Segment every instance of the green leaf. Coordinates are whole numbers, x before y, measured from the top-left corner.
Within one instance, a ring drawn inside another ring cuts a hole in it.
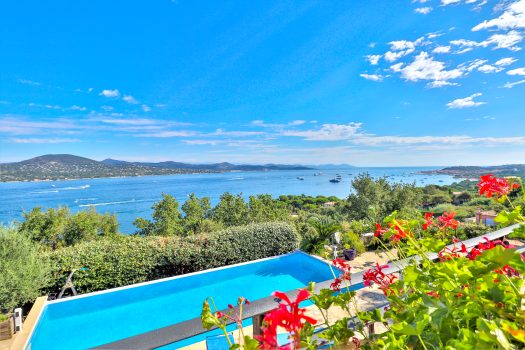
[[[510,212],[505,210],[500,212],[496,217],[494,220],[498,223],[504,226],[507,226],[518,221],[518,218],[522,217],[521,216],[521,208],[518,204],[518,206],[514,207],[516,208]]]

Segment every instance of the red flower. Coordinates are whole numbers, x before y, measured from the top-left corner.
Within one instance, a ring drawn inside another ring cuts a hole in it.
[[[377,262],[376,267],[368,270],[363,273],[363,280],[365,286],[370,286],[374,283],[378,285],[385,295],[393,293],[393,291],[389,286],[398,278],[390,274],[388,275],[383,272],[383,269],[388,268],[388,265],[384,265],[380,266]]]
[[[454,219],[455,215],[454,211],[450,213],[444,212],[442,216],[438,217],[438,225],[440,230],[444,230],[449,227],[455,230],[458,227],[459,223],[458,221]]]
[[[330,288],[335,291],[340,291],[341,284],[342,280],[340,278],[336,278],[333,283],[330,284]]]
[[[433,212],[426,212],[424,216],[425,222],[422,227],[425,231],[434,224]]]
[[[407,234],[407,233],[400,225],[396,224],[394,227],[394,229],[396,232],[396,234],[391,237],[392,241],[396,242],[404,238],[406,238]]]
[[[517,270],[512,267],[508,265],[505,265],[502,269],[498,269],[494,271],[499,274],[504,274],[508,276],[509,277],[515,277],[520,276],[520,274]]]
[[[389,229],[383,228],[382,229],[381,224],[377,223],[374,225],[376,226],[376,230],[374,234],[375,237],[382,237],[388,230]]]
[[[332,263],[334,266],[344,271],[349,270],[350,270],[351,266],[350,268],[345,260],[340,258],[337,258],[333,260]]]
[[[232,304],[228,304],[228,308],[232,309],[233,307],[233,305]]]
[[[497,178],[491,174],[487,174],[480,177],[480,181],[477,186],[478,186],[480,195],[484,195],[488,198],[506,196],[511,190],[519,187],[519,184],[516,183],[511,186],[507,180],[503,178]]]
[[[277,342],[277,328],[281,327],[285,330],[290,333],[296,349],[300,347],[300,332],[306,323],[314,325],[318,322],[305,314],[306,309],[299,307],[299,304],[310,296],[309,290],[300,290],[295,300],[291,301],[285,293],[276,291],[273,295],[281,300],[278,307],[267,314],[264,319],[265,324],[262,335],[257,339],[261,341],[261,347],[264,349],[279,349]]]
[[[440,296],[436,291],[433,291],[425,293],[430,296],[432,296],[436,298],[439,298]]]

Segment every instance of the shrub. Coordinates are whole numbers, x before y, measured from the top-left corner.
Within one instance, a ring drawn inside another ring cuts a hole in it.
[[[354,248],[358,254],[360,254],[366,251],[365,245],[364,244],[359,234],[352,232],[347,232],[342,235],[342,242],[344,246],[350,248]]]
[[[39,207],[35,207],[31,211],[23,213],[24,220],[19,226],[19,231],[30,238],[34,241],[48,246],[54,249],[65,246],[73,245],[79,242],[96,239],[100,237],[115,236],[118,234],[118,223],[115,215],[97,213],[94,208],[84,211],[80,211],[76,213],[71,213],[68,207],[60,207],[56,209],[51,208],[44,211]]]
[[[460,239],[467,239],[477,237],[484,235],[488,233],[490,229],[491,228],[485,225],[479,225],[475,223],[462,223],[459,227]]]
[[[47,285],[49,274],[49,264],[47,259],[42,259],[38,251],[39,247],[26,236],[22,235],[12,228],[0,227],[0,314],[7,312],[11,312],[16,307],[22,306],[26,303],[32,301],[37,297],[41,295],[41,290]]]
[[[196,235],[188,237],[167,236],[150,236],[146,237],[130,236],[123,236],[117,239],[102,239],[56,250],[50,253],[51,260],[57,267],[53,273],[54,289],[61,287],[66,275],[73,269],[87,267],[86,271],[78,271],[75,275],[74,282],[78,291],[83,293],[126,285],[181,274],[288,253],[298,248],[298,237],[292,226],[282,223],[266,223],[234,227],[213,233]]]

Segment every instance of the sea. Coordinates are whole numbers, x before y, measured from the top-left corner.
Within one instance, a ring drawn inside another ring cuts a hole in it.
[[[228,192],[235,194],[241,193],[245,198],[258,194],[269,194],[275,197],[288,194],[295,195],[303,194],[312,196],[321,195],[345,198],[352,192],[351,181],[360,173],[369,173],[373,178],[386,177],[391,182],[414,183],[419,186],[430,184],[447,185],[459,180],[447,175],[433,174],[421,174],[420,171],[440,169],[436,167],[376,167],[372,168],[317,169],[307,170],[215,173],[209,174],[192,174],[134,177],[86,179],[36,182],[18,182],[0,183],[0,224],[8,225],[21,219],[23,211],[28,211],[35,207],[52,208],[67,206],[74,212],[94,207],[99,212],[117,214],[121,232],[130,234],[136,231],[132,223],[137,217],[150,218],[153,204],[161,199],[163,193],[172,195],[182,204],[191,192],[200,197],[210,197],[212,204],[216,204],[223,193]],[[338,173],[341,177],[341,181],[337,183],[330,182]]]

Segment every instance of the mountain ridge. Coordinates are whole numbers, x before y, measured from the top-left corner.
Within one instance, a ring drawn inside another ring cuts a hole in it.
[[[282,170],[302,170],[313,169],[305,166],[272,164],[264,165],[237,165],[227,162],[208,164],[194,164],[170,161],[160,162],[130,162],[109,158],[99,161],[84,157],[68,154],[47,154],[18,162],[8,163],[0,163],[0,182],[15,181],[31,181],[90,178],[139,176],[202,173],[212,173],[234,171],[259,171]]]

